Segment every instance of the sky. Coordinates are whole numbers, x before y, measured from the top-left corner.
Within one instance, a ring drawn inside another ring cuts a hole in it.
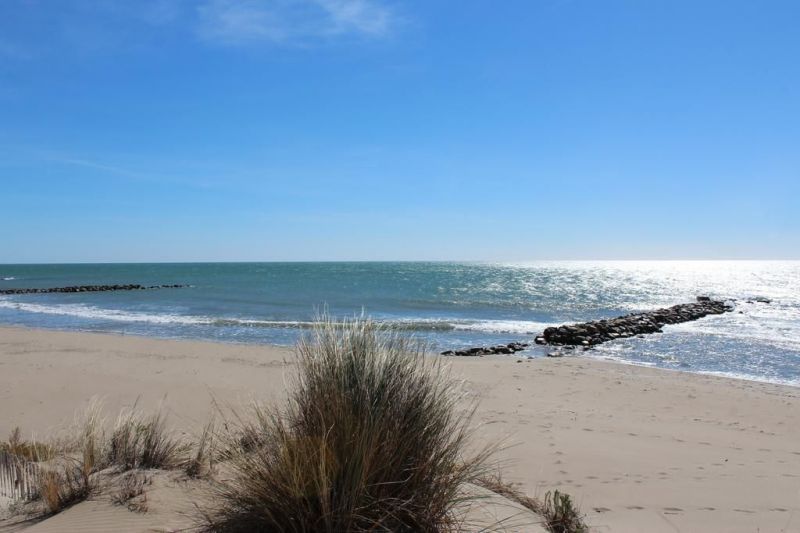
[[[730,259],[800,259],[800,3],[795,1],[565,0],[442,1],[346,0],[62,0],[1,0],[0,5],[0,263],[57,262],[340,260]]]

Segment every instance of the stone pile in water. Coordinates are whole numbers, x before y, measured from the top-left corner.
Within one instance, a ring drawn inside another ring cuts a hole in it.
[[[619,338],[623,338],[652,333],[661,333],[663,325],[692,321],[709,315],[720,314],[733,310],[733,307],[722,301],[714,300],[706,296],[698,296],[695,303],[680,304],[669,308],[646,312],[636,313],[614,318],[548,328],[540,335],[535,338],[536,344],[544,345],[574,347],[589,347]],[[478,356],[496,354],[512,354],[527,347],[528,343],[511,343],[490,348],[480,347],[454,351],[450,350],[441,353],[441,355],[465,356]]]
[[[125,291],[155,289],[166,288],[182,288],[188,286],[179,284],[169,285],[157,285],[147,286],[136,284],[128,284],[122,285],[117,284],[113,285],[89,285],[46,288],[22,288],[0,289],[0,294],[7,295],[32,294],[49,293],[71,293],[92,292],[115,291]]]

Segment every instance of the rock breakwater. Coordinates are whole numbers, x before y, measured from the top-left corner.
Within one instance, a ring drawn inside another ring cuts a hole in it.
[[[680,304],[669,308],[647,312],[635,313],[611,319],[594,321],[578,324],[546,328],[542,335],[536,337],[535,343],[559,346],[592,346],[616,339],[661,332],[664,325],[681,323],[695,320],[710,315],[722,314],[734,309],[724,302],[700,296],[695,303]]]
[[[661,332],[663,326],[691,321],[710,315],[722,314],[733,310],[732,306],[723,301],[715,300],[705,296],[698,296],[696,302],[676,305],[671,307],[647,312],[635,313],[611,319],[605,319],[583,323],[546,328],[543,333],[535,338],[535,343],[541,345],[573,347],[590,347],[616,339]],[[499,350],[496,348],[473,348],[462,350],[442,352],[442,355],[473,356],[514,353],[528,346],[524,343],[510,343],[507,349],[514,345],[520,348],[510,351]]]
[[[146,290],[168,288],[180,288],[187,287],[187,285],[176,284],[170,285],[156,285],[146,286],[138,284],[125,284],[123,285],[115,284],[113,285],[88,285],[61,287],[45,288],[22,288],[0,289],[0,295],[13,295],[30,294],[53,293],[75,293],[90,292],[121,291]]]

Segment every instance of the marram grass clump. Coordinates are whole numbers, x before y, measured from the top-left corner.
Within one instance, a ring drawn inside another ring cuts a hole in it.
[[[188,449],[186,444],[175,438],[166,425],[166,418],[161,408],[148,416],[143,416],[135,407],[120,414],[104,451],[104,464],[124,470],[137,469],[168,469],[177,468],[185,463]]]
[[[464,501],[462,486],[480,476],[490,450],[467,454],[471,413],[458,384],[447,375],[439,359],[427,358],[419,345],[366,319],[337,324],[324,318],[298,346],[298,371],[283,410],[256,407],[248,422],[237,416],[236,431],[227,423],[225,454],[230,475],[216,486],[219,507],[206,514],[207,527],[214,531],[275,531],[294,532],[397,531],[434,532],[457,530],[457,507]]]

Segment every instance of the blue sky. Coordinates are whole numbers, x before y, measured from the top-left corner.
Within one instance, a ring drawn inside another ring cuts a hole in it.
[[[4,0],[0,5],[0,262],[260,260],[474,259],[479,260],[721,258],[800,258],[800,4],[796,2],[506,0],[499,2],[352,0],[177,0],[103,1]]]

